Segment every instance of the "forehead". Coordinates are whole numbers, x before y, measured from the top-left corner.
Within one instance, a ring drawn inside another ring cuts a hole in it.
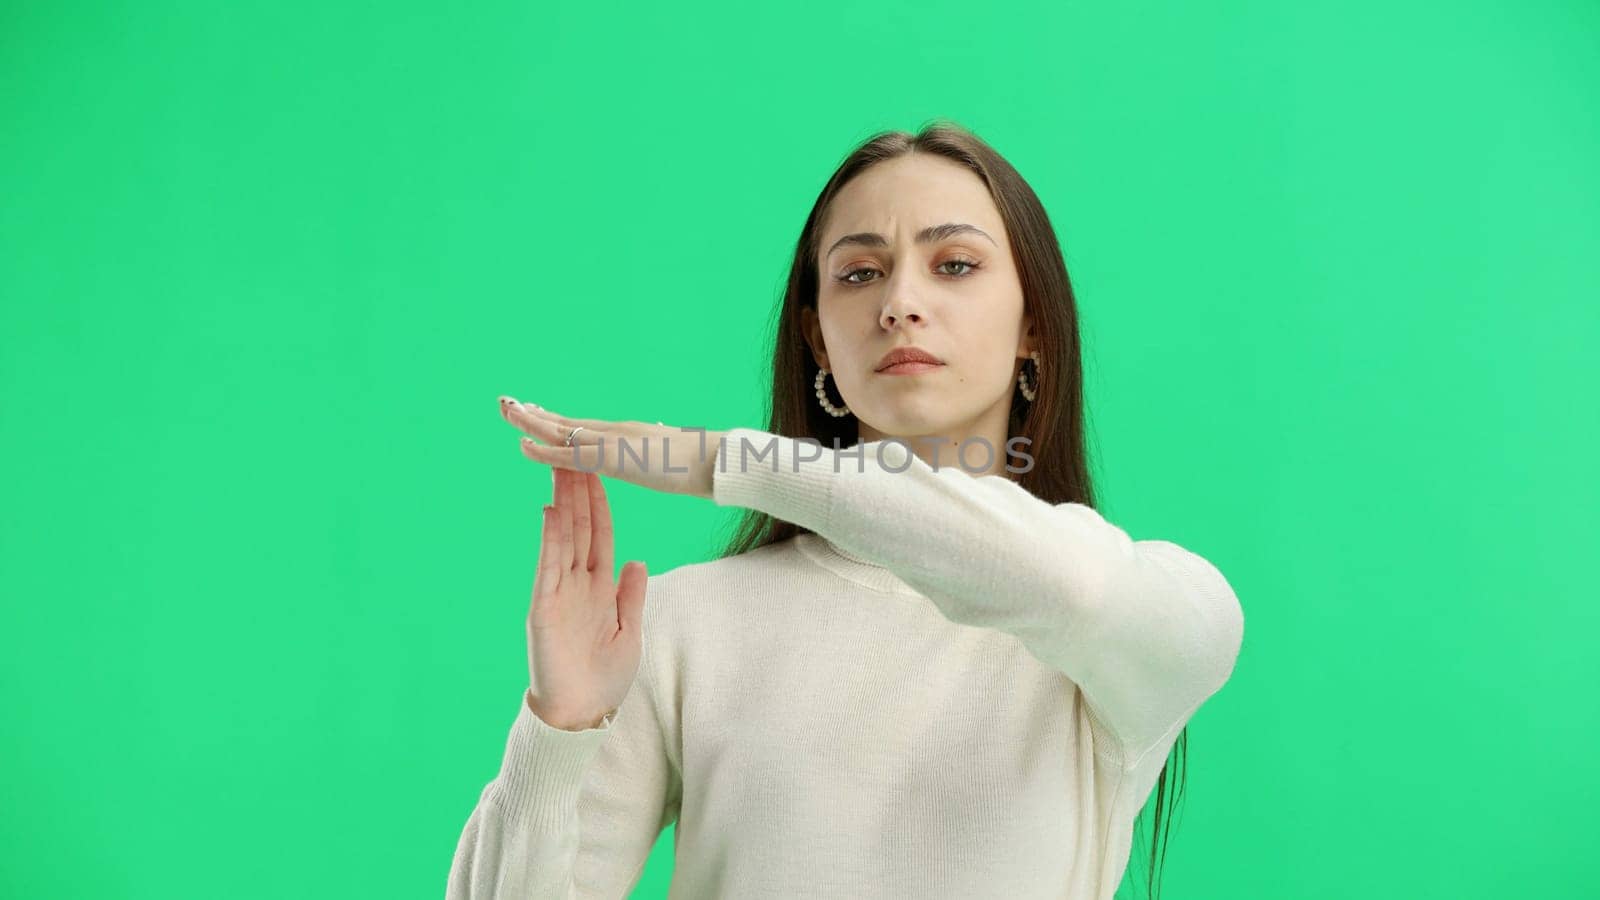
[[[825,249],[842,235],[859,232],[878,232],[896,244],[909,241],[909,236],[924,227],[950,222],[970,223],[982,229],[1005,247],[1004,225],[987,188],[976,174],[952,160],[928,154],[912,154],[877,164],[848,182],[832,200],[818,246]]]

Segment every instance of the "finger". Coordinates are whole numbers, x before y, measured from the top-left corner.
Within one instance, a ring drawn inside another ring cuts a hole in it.
[[[614,433],[614,429],[572,424],[563,424],[552,417],[514,411],[510,413],[512,424],[525,434],[552,446],[564,447],[599,443],[608,435]]]
[[[609,577],[613,576],[614,554],[612,524],[608,500],[602,479],[598,475],[591,472],[586,474],[593,531],[591,550],[592,559],[591,568]]]
[[[590,565],[590,549],[592,537],[592,524],[589,503],[588,476],[585,472],[573,471],[568,473],[570,485],[568,489],[572,508],[574,541],[574,563],[577,568],[587,571]]]
[[[555,508],[546,504],[542,509],[541,546],[534,595],[536,606],[557,593],[560,586],[562,568],[560,564],[560,544],[559,526]]]
[[[505,405],[507,421],[524,432],[550,443],[564,443],[566,435],[576,427],[582,426],[588,434],[580,431],[577,441],[591,440],[594,433],[613,430],[615,423],[603,420],[574,418],[559,415],[529,404],[521,404],[513,401]]]
[[[617,421],[588,418],[569,417],[545,408],[536,406],[527,407],[523,410],[534,416],[543,418],[554,422],[565,427],[569,430],[576,426],[582,426],[587,429],[612,430],[619,424]]]
[[[648,573],[646,564],[641,561],[631,561],[624,566],[618,582],[617,605],[619,628],[623,630],[633,629],[642,632],[642,621],[648,583]]]
[[[501,395],[498,399],[499,410],[504,420],[513,425],[517,425],[516,419],[519,414],[525,415],[543,412],[543,408],[536,404],[521,402],[507,395]]]
[[[614,467],[614,459],[617,455],[615,448],[608,449],[597,443],[583,443],[570,447],[541,444],[526,436],[519,443],[522,453],[530,459],[547,464],[554,468],[595,472],[610,474],[610,469]]]
[[[560,560],[564,573],[571,570],[573,566],[573,523],[572,504],[570,493],[572,476],[564,470],[552,469],[554,481],[554,489],[557,499],[556,505],[559,513],[559,528],[561,535]]]

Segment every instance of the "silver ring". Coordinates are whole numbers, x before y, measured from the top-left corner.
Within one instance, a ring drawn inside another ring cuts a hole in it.
[[[582,430],[583,426],[578,426],[573,428],[565,440],[564,445],[568,447],[573,446],[573,440],[578,431]]]

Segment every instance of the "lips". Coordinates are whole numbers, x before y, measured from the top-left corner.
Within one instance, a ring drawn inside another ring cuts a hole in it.
[[[892,350],[879,360],[874,371],[881,371],[886,368],[900,363],[915,362],[942,365],[943,361],[919,347],[907,346]]]

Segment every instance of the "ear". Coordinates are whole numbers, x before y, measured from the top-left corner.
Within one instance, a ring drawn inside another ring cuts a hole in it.
[[[1037,335],[1033,316],[1029,314],[1023,314],[1022,325],[1018,346],[1017,355],[1019,359],[1027,359],[1033,350],[1037,349]]]
[[[819,367],[828,367],[828,359],[820,325],[820,321],[815,307],[805,306],[801,308],[802,330],[806,341],[814,360]]]

